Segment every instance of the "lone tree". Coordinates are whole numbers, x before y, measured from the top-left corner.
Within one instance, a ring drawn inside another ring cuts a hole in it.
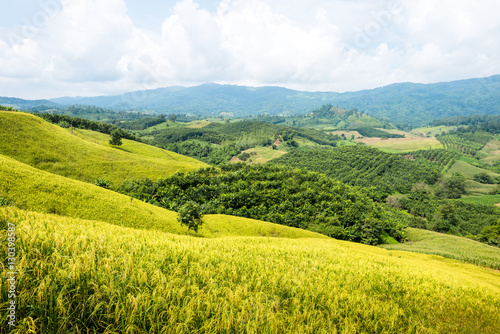
[[[110,134],[110,138],[109,142],[111,145],[118,146],[122,145],[122,141],[123,135],[122,131],[119,129],[114,129]]]
[[[203,223],[202,219],[201,219],[203,215],[197,203],[193,201],[188,201],[181,207],[178,213],[178,220],[182,225],[186,225],[188,228],[188,234],[191,229],[197,233],[199,228]]]

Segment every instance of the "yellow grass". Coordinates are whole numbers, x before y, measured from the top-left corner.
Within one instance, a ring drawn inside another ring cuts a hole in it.
[[[500,161],[500,140],[494,139],[487,143],[484,147],[480,152],[480,154],[484,154],[485,156],[482,160],[485,162],[492,164],[498,161]]]
[[[286,151],[278,150],[273,150],[271,147],[268,146],[264,147],[257,147],[245,150],[244,152],[251,154],[250,158],[252,161],[247,160],[246,162],[250,164],[263,164],[271,160],[279,157],[287,153]],[[238,157],[233,157],[230,162],[239,162],[241,161]]]
[[[439,141],[434,138],[408,137],[410,138],[391,138],[387,139],[375,138],[367,138],[357,139],[356,142],[361,142],[373,147],[392,153],[408,152],[413,151],[425,149],[439,149],[444,147]]]
[[[33,115],[24,113],[0,111],[0,153],[40,169],[64,176],[92,183],[96,178],[104,178],[118,185],[126,179],[147,177],[154,179],[171,175],[178,171],[188,171],[200,168],[207,165],[200,161],[147,145],[123,139],[123,145],[119,147],[111,147],[108,142],[110,136],[95,132],[75,129],[72,136],[69,130],[49,123]]]
[[[16,225],[19,255],[17,259],[18,325],[14,333],[224,333],[497,333],[500,326],[500,272],[436,256],[385,250],[374,247],[328,239],[296,239],[292,240],[252,237],[206,239],[178,236],[150,230],[136,230],[98,222],[0,208],[3,238],[7,222]],[[6,284],[1,284],[1,295],[6,296]],[[8,300],[2,299],[1,308],[5,311]],[[2,317],[1,328],[6,328],[6,318]],[[3,266],[2,277],[7,275]]]
[[[200,120],[198,121],[193,121],[189,123],[187,123],[186,127],[191,128],[202,128],[209,124],[210,124],[210,122],[206,120]]]

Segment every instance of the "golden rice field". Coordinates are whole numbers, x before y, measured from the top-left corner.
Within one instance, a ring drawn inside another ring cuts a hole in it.
[[[435,256],[387,250],[374,247],[328,239],[283,239],[256,237],[229,237],[210,239],[174,235],[153,230],[139,230],[98,222],[30,212],[5,207],[0,209],[1,234],[4,241],[8,222],[16,225],[18,257],[16,327],[12,334],[39,333],[498,333],[500,326],[500,272]],[[1,284],[1,310],[7,307],[7,285]],[[0,327],[4,334],[8,328],[3,312]],[[6,245],[2,242],[1,255],[5,259]],[[2,266],[2,277],[6,275],[6,268]]]
[[[24,113],[0,111],[0,153],[35,167],[52,173],[87,182],[92,182],[99,178],[107,179],[117,186],[126,179],[150,177],[152,179],[169,176],[179,171],[190,171],[207,165],[199,161],[168,151],[124,139],[121,147],[110,147],[108,135],[82,130],[74,130],[73,136],[70,131],[49,123],[33,115]]]

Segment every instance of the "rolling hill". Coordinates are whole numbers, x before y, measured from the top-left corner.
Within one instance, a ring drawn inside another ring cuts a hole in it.
[[[37,168],[60,175],[87,182],[92,182],[99,178],[107,179],[117,186],[126,179],[150,177],[154,179],[171,175],[179,171],[187,171],[197,169],[206,165],[202,162],[175,153],[129,140],[123,140],[123,146],[113,147],[108,143],[109,136],[91,131],[75,129],[72,135],[70,130],[59,127],[30,114],[15,112],[0,111],[0,153]]]
[[[497,333],[500,326],[500,274],[494,270],[436,256],[388,250],[329,239],[290,239],[251,237],[229,237],[209,239],[174,235],[152,230],[139,230],[93,221],[23,211],[13,208],[0,208],[2,238],[8,222],[16,227],[19,249],[17,285],[20,292],[16,299],[18,324],[14,333],[42,332],[93,333],[158,333],[162,332],[233,333],[237,332],[260,333],[410,333]],[[7,328],[7,317],[2,317],[0,328]],[[7,284],[1,284],[2,296],[7,294]],[[1,308],[7,308],[8,299],[2,299]],[[1,271],[2,276],[9,276],[5,265]]]
[[[145,229],[150,229],[179,234],[185,234],[187,230],[177,223],[177,213],[133,199],[129,197],[94,185],[52,174],[32,167],[12,159],[0,155],[0,195],[12,199],[17,207],[26,210],[97,221],[101,221],[121,226]],[[264,222],[249,219],[219,215],[206,215],[205,224],[198,235],[207,237],[222,236],[253,236],[257,235],[291,237],[325,237],[318,234]]]

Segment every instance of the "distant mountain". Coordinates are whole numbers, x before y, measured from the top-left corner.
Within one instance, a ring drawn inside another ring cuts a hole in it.
[[[0,104],[14,104],[24,109],[49,102],[62,105],[83,104],[124,111],[139,111],[148,110],[163,114],[173,113],[217,116],[229,113],[238,116],[267,114],[272,115],[296,115],[310,112],[327,104],[346,109],[356,108],[371,116],[385,118],[393,122],[415,126],[427,124],[435,119],[446,117],[477,114],[500,115],[500,74],[486,78],[431,84],[399,83],[375,89],[344,93],[324,92],[310,92],[298,91],[280,87],[251,87],[231,85],[208,84],[192,87],[183,87],[177,86],[150,90],[138,91],[116,96],[81,97],[65,97],[48,100],[30,101],[8,98],[0,98]]]
[[[124,110],[153,110],[159,113],[186,113],[206,115],[219,115],[224,112],[239,116],[268,113],[272,115],[281,114],[296,114],[308,112],[332,101],[332,97],[339,94],[333,93],[316,93],[296,91],[280,87],[250,87],[231,85],[222,85],[209,83],[193,87],[170,87],[151,90],[140,91],[114,96],[62,98],[52,99],[51,101],[61,104],[81,104],[94,105],[105,108]]]
[[[334,103],[346,108],[357,108],[373,116],[385,118],[398,123],[405,123],[415,125],[424,125],[435,119],[454,116],[482,114],[493,115],[500,115],[500,74],[486,78],[474,79],[432,84],[421,84],[407,83],[393,84],[385,87],[362,91],[339,94]]]
[[[52,107],[56,107],[59,105],[58,104],[48,100],[26,100],[18,98],[8,97],[0,97],[0,105],[11,107],[13,107],[16,109],[28,109],[41,106]]]

